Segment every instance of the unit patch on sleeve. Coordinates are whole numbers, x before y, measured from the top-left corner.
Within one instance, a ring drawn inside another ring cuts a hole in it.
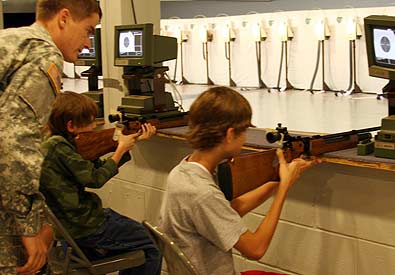
[[[62,84],[61,79],[61,75],[59,71],[54,63],[51,63],[51,64],[47,70],[46,72],[49,77],[51,84],[58,95],[60,92]]]

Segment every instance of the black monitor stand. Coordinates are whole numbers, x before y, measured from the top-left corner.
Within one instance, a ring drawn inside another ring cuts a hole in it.
[[[91,91],[97,91],[99,90],[98,85],[98,76],[102,74],[101,73],[99,69],[94,65],[93,65],[87,70],[82,72],[81,75],[81,76],[88,77],[88,90]]]
[[[83,93],[85,95],[93,99],[97,105],[98,107],[98,111],[97,118],[103,118],[104,116],[103,94],[103,90],[98,88],[98,76],[102,74],[101,72],[101,68],[98,68],[94,65],[87,70],[81,73],[81,76],[88,77],[88,91]]]
[[[128,95],[122,98],[121,106],[118,106],[118,111],[124,114],[130,118],[144,118],[148,119],[153,118],[159,118],[166,117],[166,119],[171,119],[171,117],[175,117],[179,118],[184,113],[179,111],[175,104],[171,93],[165,91],[165,85],[168,81],[165,76],[168,66],[163,66],[161,67],[125,67],[124,70],[123,78],[128,89]]]
[[[388,99],[388,112],[389,116],[394,115],[395,115],[395,80],[390,80],[387,85],[384,86],[382,90],[383,92],[383,94],[378,95],[378,98],[383,97],[384,97]]]

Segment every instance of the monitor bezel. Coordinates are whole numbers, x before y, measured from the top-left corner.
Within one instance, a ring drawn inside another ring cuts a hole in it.
[[[152,66],[153,64],[152,55],[154,39],[153,29],[153,25],[151,22],[146,24],[124,25],[119,26],[115,26],[114,37],[115,44],[114,45],[114,66]],[[131,29],[131,31],[136,30],[142,31],[142,35],[143,55],[140,57],[121,57],[119,54],[119,36],[122,31],[126,31]]]
[[[96,39],[97,39],[96,35],[96,31],[95,30],[95,34],[90,35],[90,37],[93,36],[94,40],[93,39],[94,43],[92,45],[93,50],[94,48],[95,53],[93,57],[84,56],[80,56],[81,52],[78,56],[77,59],[74,64],[77,66],[90,66],[94,65],[96,60],[97,50]]]
[[[101,69],[101,62],[102,64],[101,58],[102,54],[101,53],[101,28],[100,26],[95,28],[95,33],[93,34],[94,38],[94,45],[92,45],[95,50],[95,56],[93,57],[81,57],[79,55],[77,59],[74,63],[75,66],[95,66]]]
[[[395,65],[392,66],[380,63],[377,62],[374,46],[374,42],[373,31],[375,28],[382,29],[389,28],[395,30],[395,16],[372,15],[365,18],[364,19],[365,36],[367,55],[368,61],[369,75],[375,77],[383,78],[388,79],[395,79]]]

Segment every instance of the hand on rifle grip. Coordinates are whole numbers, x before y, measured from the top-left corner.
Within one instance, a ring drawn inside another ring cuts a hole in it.
[[[280,184],[279,188],[287,192],[289,189],[296,181],[303,172],[307,169],[321,162],[321,160],[313,157],[311,160],[306,160],[301,157],[293,159],[289,164],[284,157],[284,153],[282,149],[277,149],[276,153],[279,160],[279,168]]]
[[[118,139],[118,144],[117,151],[118,149],[123,153],[124,153],[132,149],[136,142],[138,137],[142,134],[139,132],[133,134],[125,135],[122,132],[122,128],[116,128]]]
[[[145,140],[149,139],[150,138],[154,135],[155,135],[156,131],[156,127],[152,125],[149,123],[145,123],[141,125],[141,129],[139,131],[140,134],[137,139],[138,141]]]

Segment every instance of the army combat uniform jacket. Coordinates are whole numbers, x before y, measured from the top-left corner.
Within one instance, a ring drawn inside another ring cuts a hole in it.
[[[0,159],[0,268],[4,274],[7,267],[13,268],[25,262],[19,236],[32,236],[37,234],[41,227],[43,221],[40,216],[43,203],[43,197],[39,192],[39,178],[43,157],[40,151],[42,131],[50,113],[51,105],[56,95],[60,90],[60,79],[63,66],[63,57],[60,51],[56,46],[47,30],[36,23],[28,27],[0,30],[0,146],[1,150]]]

